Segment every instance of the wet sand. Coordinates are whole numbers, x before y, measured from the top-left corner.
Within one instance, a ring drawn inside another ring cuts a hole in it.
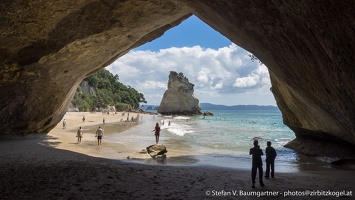
[[[259,196],[267,196],[282,199],[333,199],[337,197],[329,195],[352,195],[355,189],[354,170],[329,167],[322,170],[312,169],[303,170],[296,173],[277,173],[275,179],[264,180],[266,187],[260,187],[258,183],[256,189],[251,188],[250,170],[195,164],[193,153],[182,156],[181,152],[175,152],[178,156],[176,165],[169,165],[158,163],[142,164],[134,162],[126,162],[126,157],[149,144],[154,143],[153,133],[147,132],[146,138],[136,137],[132,133],[137,126],[151,126],[138,123],[120,122],[119,116],[105,116],[106,123],[121,123],[123,132],[120,141],[110,141],[110,134],[106,134],[102,142],[102,146],[98,147],[94,135],[95,128],[102,124],[103,115],[98,113],[92,116],[86,113],[86,122],[82,122],[80,113],[69,113],[65,117],[67,121],[67,129],[63,129],[61,123],[47,135],[43,136],[20,138],[1,138],[0,143],[1,156],[0,154],[0,199],[156,199],[238,199],[253,199]],[[81,144],[76,144],[76,130],[80,125],[84,127],[84,137]],[[168,149],[168,157],[174,157],[174,151]],[[163,137],[161,143],[170,145]],[[105,131],[109,131],[109,125],[105,124]],[[132,147],[132,140],[137,145]],[[118,129],[116,124],[114,130]],[[302,196],[307,194],[313,196]]]

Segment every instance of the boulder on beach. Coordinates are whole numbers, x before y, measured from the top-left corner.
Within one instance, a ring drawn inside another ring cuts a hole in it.
[[[152,158],[156,158],[159,155],[165,155],[163,154],[167,153],[166,147],[164,145],[160,144],[157,144],[149,146],[146,148],[148,153]]]
[[[127,159],[151,159],[151,158],[148,154],[146,150],[147,149],[143,149],[140,151],[138,151],[131,155],[127,156]]]

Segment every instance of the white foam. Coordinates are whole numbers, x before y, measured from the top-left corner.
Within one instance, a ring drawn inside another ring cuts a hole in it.
[[[183,136],[189,133],[193,133],[195,131],[193,131],[191,126],[187,124],[180,124],[175,122],[171,122],[170,127],[167,122],[166,124],[165,122],[164,126],[164,130],[165,129],[174,134],[179,136]]]
[[[179,136],[183,136],[189,133],[193,133],[193,131],[189,131],[181,129],[169,128],[167,130],[172,133]]]
[[[190,119],[190,117],[184,116],[178,116],[173,118],[176,119],[181,120],[179,119],[184,120]]]
[[[284,145],[292,140],[291,138],[278,138],[280,139],[275,139],[276,142],[282,145]]]
[[[279,142],[286,141],[287,142],[293,140],[290,138],[277,138],[279,139],[274,139]]]

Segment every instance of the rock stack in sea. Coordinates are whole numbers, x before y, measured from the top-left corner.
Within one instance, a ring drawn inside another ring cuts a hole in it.
[[[180,115],[197,115],[201,114],[201,108],[198,99],[194,95],[194,84],[190,83],[188,79],[182,73],[178,73],[174,71],[170,71],[169,79],[168,84],[168,88],[165,92],[159,107],[158,109],[158,113],[165,115],[175,114]]]

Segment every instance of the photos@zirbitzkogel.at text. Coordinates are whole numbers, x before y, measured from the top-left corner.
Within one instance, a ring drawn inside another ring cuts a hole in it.
[[[291,190],[283,191],[254,191],[234,190],[208,190],[204,193],[208,196],[252,196],[257,197],[278,196],[288,197],[303,196],[308,196],[331,197],[329,196],[336,197],[352,197],[352,191],[342,190],[343,191],[322,190],[313,190],[295,191]]]

